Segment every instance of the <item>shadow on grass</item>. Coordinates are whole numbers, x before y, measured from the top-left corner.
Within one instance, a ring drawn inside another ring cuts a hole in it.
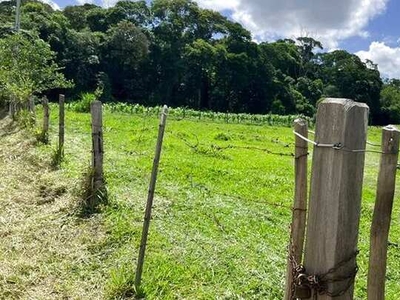
[[[4,137],[18,132],[21,130],[19,126],[18,127],[18,122],[17,122],[11,118],[8,117],[8,112],[7,110],[3,108],[4,109],[0,109],[0,116],[1,126],[0,124],[1,129],[2,133],[1,131],[0,137]]]
[[[99,188],[95,188],[94,179],[94,171],[92,167],[88,167],[88,169],[83,174],[80,188],[78,192],[80,200],[77,207],[77,213],[78,217],[83,218],[88,218],[93,214],[101,212],[101,207],[108,204],[108,192],[106,188],[104,181]]]
[[[0,108],[0,120],[1,120],[7,117],[8,115],[8,111],[5,107],[1,107],[3,108]]]

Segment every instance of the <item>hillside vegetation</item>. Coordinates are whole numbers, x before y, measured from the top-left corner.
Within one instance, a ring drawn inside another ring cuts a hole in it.
[[[221,121],[203,121],[196,118],[182,119],[170,115],[167,125],[143,277],[143,289],[148,299],[282,299],[286,265],[286,253],[293,195],[293,136],[291,128],[248,124],[232,124]],[[134,272],[140,238],[143,215],[157,132],[157,116],[105,111],[104,119],[105,171],[110,203],[99,213],[85,219],[76,215],[80,183],[90,161],[91,140],[89,114],[67,111],[65,158],[59,169],[51,168],[51,160],[55,146],[57,121],[55,117],[57,106],[52,106],[52,120],[51,145],[37,144],[28,132],[19,128],[6,116],[0,122],[0,168],[2,181],[0,191],[0,234],[2,241],[0,248],[0,299],[124,299],[132,297]],[[375,192],[379,154],[367,153],[359,244],[360,253],[358,259],[360,267],[356,285],[356,299],[365,299],[369,235]],[[400,276],[400,209],[399,202],[395,201],[390,237],[387,277],[387,299],[398,299]],[[368,140],[379,144],[380,129],[370,127]]]
[[[62,80],[63,76],[74,83],[74,88],[66,91],[68,97],[76,97],[85,92],[96,92],[103,103],[115,100],[152,106],[161,104],[222,112],[246,113],[303,114],[310,116],[314,114],[317,101],[322,97],[343,97],[367,103],[371,110],[371,120],[375,123],[400,123],[400,85],[398,80],[382,80],[376,64],[372,61],[362,62],[359,57],[344,50],[324,52],[322,43],[309,36],[258,43],[254,42],[250,32],[220,13],[199,7],[196,2],[189,0],[119,1],[113,7],[105,8],[92,4],[72,5],[56,11],[46,4],[33,0],[23,0],[21,11],[21,35],[37,47],[46,42],[55,56],[39,54],[61,67],[59,75],[46,84],[38,75],[43,76],[33,64],[30,68],[19,67],[16,74],[30,70],[37,72],[32,79],[40,82],[40,86],[29,84],[24,94],[43,92],[49,96],[57,95],[60,91],[49,91],[54,87],[62,88],[70,86]],[[14,35],[14,1],[1,1],[0,6],[0,40],[4,38],[6,44],[11,45],[10,35]],[[0,59],[7,60],[13,69],[13,61],[27,51],[13,51],[19,47],[0,47]],[[24,81],[19,80],[16,91],[5,90],[4,97],[18,98],[21,93],[21,86],[31,74],[27,74]],[[4,88],[13,83],[3,79],[0,70],[0,99]],[[6,59],[10,53],[15,59]],[[0,61],[3,66],[8,64]]]

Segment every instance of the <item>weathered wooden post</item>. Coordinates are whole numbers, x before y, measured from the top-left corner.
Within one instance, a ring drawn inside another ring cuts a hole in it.
[[[102,103],[96,100],[91,103],[92,130],[92,161],[93,183],[93,187],[94,197],[104,187],[103,170],[103,144],[102,121]]]
[[[31,95],[29,98],[28,105],[28,109],[30,116],[30,122],[31,120],[33,125],[34,124],[36,123],[36,116],[35,105],[34,96]]]
[[[32,96],[29,97],[28,107],[29,111],[34,114],[35,112],[35,106],[34,97]]]
[[[42,100],[43,110],[43,133],[44,135],[48,135],[49,127],[49,107],[48,100],[46,96],[44,96]]]
[[[391,218],[395,188],[396,174],[399,146],[400,132],[393,126],[388,126],[382,129],[382,152],[380,162],[380,166],[378,178],[376,199],[370,235],[370,251],[367,294],[368,294],[368,300],[385,300],[385,278],[387,262],[387,250],[389,230]]]
[[[287,268],[285,298],[287,300],[292,300],[294,291],[293,280],[293,264],[292,266],[293,259],[297,262],[301,262],[303,250],[305,233],[307,202],[307,169],[308,147],[307,141],[296,135],[295,138],[295,186],[294,203],[292,217],[289,251],[289,256]],[[308,129],[307,122],[302,119],[296,119],[294,122],[294,128],[295,132],[306,138],[308,137]]]
[[[49,132],[48,134],[49,128],[49,114],[50,116],[48,100],[46,96],[44,96],[42,100],[43,112],[43,127],[40,139],[42,142],[46,144],[49,143]]]
[[[65,107],[64,109],[65,96],[62,94],[60,94],[59,97],[59,137],[58,150],[61,157],[65,156],[64,155],[64,146],[65,126]]]
[[[317,115],[315,140],[316,144],[314,148],[311,182],[309,210],[307,222],[307,227],[304,266],[306,274],[311,275],[308,279],[308,283],[313,287],[311,299],[325,300],[330,299],[340,300],[353,299],[354,281],[357,271],[356,258],[364,164],[369,109],[367,105],[346,99],[340,99],[328,98],[319,104]]]
[[[141,241],[137,265],[135,279],[135,287],[137,293],[140,287],[143,268],[145,253],[147,242],[148,233],[150,224],[151,214],[156,183],[159,163],[161,153],[166,121],[168,110],[167,106],[165,105],[162,110],[160,120],[159,127],[158,136],[153,164],[150,182],[149,186],[147,202],[145,212]]]
[[[16,106],[15,97],[12,97],[12,99],[9,103],[9,114],[12,119],[15,120],[16,116]]]

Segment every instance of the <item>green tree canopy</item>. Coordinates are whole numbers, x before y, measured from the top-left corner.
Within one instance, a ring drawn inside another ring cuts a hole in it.
[[[105,8],[92,4],[68,6],[61,11],[55,11],[48,5],[36,0],[22,0],[21,27],[26,36],[37,37],[50,45],[53,62],[60,66],[66,78],[75,82],[75,87],[69,91],[71,97],[96,90],[99,86],[108,91],[101,96],[103,101],[113,100],[139,103],[147,105],[166,104],[174,106],[186,106],[199,109],[236,112],[293,114],[297,113],[312,116],[321,97],[344,97],[367,103],[371,110],[372,122],[380,123],[396,119],[396,101],[394,86],[382,83],[377,66],[371,61],[363,62],[355,55],[343,50],[324,53],[322,43],[309,36],[290,39],[283,39],[272,42],[255,43],[249,31],[218,12],[202,8],[193,0],[118,1],[113,7]],[[0,38],[9,36],[13,32],[15,11],[15,4],[11,1],[2,1],[0,5]]]
[[[12,34],[0,40],[0,85],[4,93],[9,95],[11,100],[17,103],[26,103],[31,95],[35,93],[40,93],[55,88],[69,87],[70,83],[66,81],[63,74],[59,72],[59,68],[54,61],[54,54],[47,43],[37,37],[28,38],[21,34]]]

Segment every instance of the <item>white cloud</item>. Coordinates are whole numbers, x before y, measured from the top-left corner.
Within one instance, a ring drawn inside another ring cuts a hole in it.
[[[211,9],[219,11],[226,10],[233,10],[237,9],[240,3],[240,0],[199,0],[197,1],[196,1],[199,5],[205,8]]]
[[[101,0],[101,6],[107,8],[113,7],[119,0]],[[84,1],[86,0],[81,0]]]
[[[42,2],[47,4],[51,6],[54,10],[60,10],[60,6],[55,2],[51,0],[41,0]]]
[[[293,38],[302,35],[312,36],[317,39],[321,40],[327,48],[335,48],[341,40],[354,36],[368,37],[368,33],[365,29],[371,19],[385,11],[388,0],[304,0],[302,1],[296,0],[197,0],[200,6],[218,10],[230,10],[232,14],[232,19],[241,23],[260,39],[268,40],[280,37],[286,37]]]
[[[41,2],[42,2],[49,5],[55,10],[60,10],[60,6],[55,2],[51,0],[41,0]],[[0,0],[0,2],[6,1],[8,0]]]
[[[74,0],[80,5],[84,5],[85,3],[92,4],[94,3],[94,0]]]
[[[400,78],[400,47],[396,47],[392,48],[388,46],[383,42],[372,42],[370,46],[368,51],[360,51],[356,53],[362,60],[368,59],[372,61],[377,64],[382,77],[395,78]]]

